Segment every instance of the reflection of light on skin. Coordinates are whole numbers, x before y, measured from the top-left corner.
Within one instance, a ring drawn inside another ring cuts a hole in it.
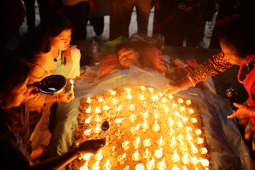
[[[145,168],[143,164],[141,162],[139,165],[138,163],[135,167],[135,170],[144,170]]]
[[[208,152],[206,148],[201,148],[200,151],[201,154],[206,154]]]
[[[186,100],[186,104],[189,106],[191,103],[191,101],[190,100]]]
[[[172,156],[171,155],[171,159],[174,161],[172,162],[178,162],[180,158],[175,149],[174,152]]]
[[[164,170],[166,168],[165,159],[165,157],[162,161],[157,164],[157,168],[160,170]]]
[[[145,159],[149,159],[151,157],[151,153],[149,151],[147,147],[144,153],[143,152],[143,156]]]
[[[92,111],[91,107],[90,106],[87,110],[86,108],[86,113],[91,113]]]
[[[112,167],[110,163],[110,160],[109,160],[104,164],[103,169],[106,170],[111,170],[111,166]]]
[[[90,104],[92,100],[88,97],[86,101],[86,102]]]
[[[149,169],[153,169],[155,166],[154,162],[155,164],[155,161],[154,156],[151,160],[146,163],[146,167]]]
[[[185,164],[189,164],[190,163],[190,159],[189,158],[188,153],[185,152],[183,158],[182,157],[182,162]]]
[[[102,150],[101,150],[95,155],[95,159],[98,161],[102,160],[103,159]]]
[[[91,123],[92,116],[88,117],[85,121],[85,123]]]
[[[92,134],[91,133],[92,129],[89,129],[84,131],[84,135],[88,136]]]
[[[161,158],[163,155],[163,148],[160,148],[154,152],[154,156],[157,158]]]
[[[205,166],[209,166],[209,161],[206,159],[200,159],[199,162],[203,165],[201,166],[207,167]]]
[[[146,146],[150,146],[151,144],[150,139],[145,139],[143,142],[143,144],[146,148]]]
[[[135,149],[137,149],[141,146],[140,137],[137,137],[135,141],[133,143]]]
[[[201,135],[202,131],[200,129],[196,129],[195,131],[196,135]]]
[[[138,149],[136,152],[132,154],[132,158],[135,162],[136,161],[140,160],[140,154],[138,153]]]
[[[125,151],[129,149],[130,146],[129,141],[126,141],[122,143],[122,147],[123,147]]]

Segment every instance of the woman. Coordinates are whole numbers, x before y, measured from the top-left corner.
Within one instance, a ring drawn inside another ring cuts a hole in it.
[[[36,82],[49,75],[54,74],[60,74],[68,78],[74,78],[80,75],[80,54],[79,50],[74,47],[70,47],[69,43],[70,43],[72,31],[72,25],[70,21],[64,16],[60,12],[55,12],[49,15],[48,19],[41,22],[37,28],[23,37],[17,50],[18,54],[20,54],[25,57],[28,63],[31,70],[28,81],[30,84]],[[37,110],[39,112],[44,103],[48,103],[57,101],[66,102],[68,103],[72,98],[69,97],[70,93],[69,92],[64,94],[60,94],[58,98],[54,96],[44,95],[28,100],[27,102],[30,111]]]
[[[91,140],[80,144],[78,148],[73,149],[66,153],[62,155],[46,161],[33,165],[32,164],[29,158],[26,154],[26,152],[22,146],[22,142],[10,127],[12,127],[15,122],[5,122],[6,118],[11,110],[10,109],[18,106],[27,99],[27,97],[35,93],[31,93],[31,88],[29,91],[27,88],[28,78],[29,72],[29,68],[24,61],[18,58],[14,58],[9,56],[4,56],[0,58],[0,78],[2,83],[0,85],[0,150],[0,157],[1,169],[16,170],[30,170],[34,169],[38,170],[42,169],[43,170],[47,169],[48,170],[59,169],[63,167],[79,156],[82,152],[82,154],[90,152],[94,153],[104,145],[105,141],[101,139],[99,140]]]
[[[248,106],[240,104],[234,103],[234,105],[239,109],[227,118],[239,117],[244,118],[249,118],[250,125],[255,126],[255,71],[254,67],[255,61],[255,21],[251,20],[241,19],[228,24],[221,32],[219,38],[222,51],[206,61],[191,72],[185,77],[174,84],[170,83],[166,86],[165,90],[167,94],[174,93],[180,90],[184,90],[210,77],[225,71],[233,65],[239,65],[240,69],[238,75],[238,80],[243,83],[245,88],[249,95],[248,102]],[[243,67],[248,67],[248,72],[245,79],[242,81],[240,77]],[[245,135],[246,139],[250,140],[255,129],[255,128],[250,128],[253,132],[249,135]],[[255,150],[254,143],[252,150]]]

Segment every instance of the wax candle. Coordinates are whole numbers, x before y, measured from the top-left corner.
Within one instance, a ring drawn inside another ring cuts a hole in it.
[[[71,86],[71,87],[70,91],[73,92],[74,87],[74,83],[72,79],[70,80]]]

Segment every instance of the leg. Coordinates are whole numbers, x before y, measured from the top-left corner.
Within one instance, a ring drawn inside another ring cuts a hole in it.
[[[23,0],[25,4],[26,11],[27,17],[26,16],[28,30],[30,30],[34,28],[35,26],[35,0]]]
[[[131,18],[134,6],[135,6],[134,1],[135,0],[124,0],[124,11],[123,26],[122,30],[123,28],[122,36],[129,38],[129,27],[131,20]]]
[[[136,0],[135,7],[136,5],[137,17],[138,31],[136,32],[147,35],[148,33],[148,27],[149,17],[151,9],[151,0]]]
[[[104,28],[104,16],[100,17],[92,16],[93,23],[93,27],[95,32],[97,36],[101,36],[103,34]]]

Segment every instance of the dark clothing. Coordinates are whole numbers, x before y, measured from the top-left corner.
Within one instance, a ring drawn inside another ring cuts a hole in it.
[[[28,30],[29,30],[35,27],[35,0],[23,0],[25,5],[26,13],[26,18]]]
[[[1,169],[6,170],[15,170],[23,168],[29,167],[30,164],[28,156],[27,157],[26,152],[22,146],[22,142],[9,127],[3,120],[0,120],[0,159]],[[4,110],[2,108],[0,111],[0,114],[6,114]]]
[[[90,9],[89,5],[87,1],[82,1],[73,6],[68,6],[67,10],[63,12],[72,23],[73,27],[72,34],[72,40],[80,40],[84,41],[85,40],[87,36],[87,32],[86,27],[88,22],[89,16],[89,9]]]
[[[92,18],[94,31],[98,37],[99,36],[102,35],[104,30],[104,16],[101,17],[91,16]]]

